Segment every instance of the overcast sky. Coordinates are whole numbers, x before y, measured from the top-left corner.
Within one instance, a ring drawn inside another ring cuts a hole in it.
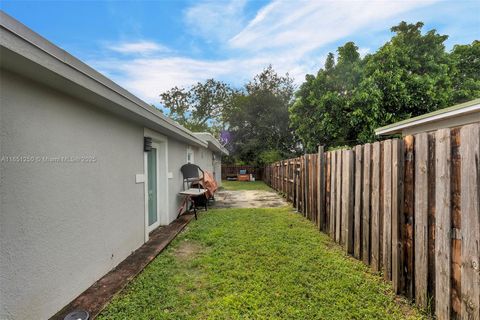
[[[270,64],[280,73],[289,73],[300,84],[307,73],[315,73],[323,65],[327,52],[335,52],[336,48],[348,41],[354,41],[363,55],[374,51],[391,37],[390,28],[403,20],[413,23],[417,21],[425,22],[424,30],[436,29],[439,33],[449,35],[446,48],[450,49],[455,44],[466,44],[480,38],[480,1],[324,1],[320,0],[310,1],[248,1],[244,0],[228,1],[101,1],[0,1],[0,8],[51,41],[92,66],[149,103],[158,104],[160,93],[174,86],[186,86],[212,77],[239,86]]]

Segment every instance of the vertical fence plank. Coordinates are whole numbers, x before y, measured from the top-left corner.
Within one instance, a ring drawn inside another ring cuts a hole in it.
[[[452,207],[451,216],[452,233],[451,248],[451,257],[452,261],[451,268],[451,315],[453,319],[459,319],[461,314],[462,305],[461,298],[461,252],[462,242],[460,237],[461,225],[461,185],[460,181],[461,173],[460,137],[460,128],[455,128],[451,130],[451,137],[450,141],[451,145],[451,209]]]
[[[355,148],[355,164],[354,168],[355,174],[355,180],[354,213],[354,254],[355,258],[359,259],[361,258],[362,238],[362,201],[363,171],[363,149],[361,145],[357,145]]]
[[[479,158],[480,154],[479,133],[479,124],[473,124],[462,127],[460,131],[461,139],[460,151],[461,157],[461,204],[462,248],[461,252],[462,262],[461,275],[462,307],[461,311],[463,319],[480,319],[480,228],[479,187]]]
[[[387,281],[391,279],[392,236],[392,189],[392,140],[386,140],[384,143],[384,148],[383,153],[384,157],[383,168],[384,175],[383,192],[384,196],[383,207],[384,216],[383,223],[383,262],[384,277]]]
[[[428,134],[428,203],[428,248],[427,261],[428,265],[427,278],[427,291],[428,303],[427,305],[429,313],[435,311],[435,278],[436,271],[435,263],[436,265],[435,248],[435,221],[436,201],[435,197],[436,181],[436,167],[435,163],[436,159],[435,154],[436,150],[435,145],[435,132]]]
[[[300,158],[300,169],[299,173],[300,183],[300,193],[299,197],[300,201],[300,210],[299,212],[303,214],[304,212],[304,157],[303,154]]]
[[[402,249],[402,233],[401,229],[404,224],[403,215],[403,175],[404,171],[403,167],[404,161],[403,140],[396,139],[392,141],[392,281],[395,293],[400,293],[403,289],[403,278],[402,271],[404,267]]]
[[[370,208],[371,186],[371,144],[368,143],[364,145],[363,152],[364,157],[363,160],[363,180],[362,185],[363,196],[362,194],[363,199],[362,218],[363,216],[362,227],[362,254],[364,264],[370,264]]]
[[[435,193],[435,202],[437,205],[435,223],[435,254],[436,262],[435,277],[436,281],[435,296],[435,313],[439,320],[446,319],[450,319],[450,289],[451,285],[450,281],[451,273],[451,241],[450,237],[451,223],[451,203],[450,172],[451,153],[450,142],[450,129],[442,129],[436,132],[435,153],[436,162],[435,175],[435,182],[436,186]]]
[[[315,197],[313,196],[315,193],[315,178],[314,180],[315,174],[315,159],[313,154],[310,154],[308,158],[309,165],[308,168],[309,172],[308,177],[308,181],[310,185],[310,189],[308,195],[310,199],[309,203],[310,203],[309,213],[310,217],[310,220],[314,223],[316,223],[314,211],[315,204],[314,201]]]
[[[336,214],[336,230],[335,239],[337,243],[341,243],[342,240],[341,237],[342,228],[341,209],[342,183],[342,151],[337,149],[336,154],[336,175],[335,179],[336,187],[336,202],[335,206]]]
[[[346,154],[346,150],[341,150],[342,157],[342,161],[341,165],[340,170],[342,174],[341,181],[341,200],[340,204],[341,210],[341,229],[340,242],[346,249],[346,233],[347,227],[346,223],[347,221],[346,217],[347,211],[347,206],[345,202],[347,199],[347,194],[348,192],[346,178],[348,177],[347,166],[348,163]]]
[[[428,263],[427,259],[428,247],[428,162],[428,137],[427,133],[421,133],[416,135],[415,148],[415,222],[414,220],[415,227],[415,295],[416,303],[422,307],[427,307],[427,281]]]
[[[337,152],[334,151],[330,152],[331,158],[331,173],[330,184],[331,190],[330,205],[331,203],[330,210],[330,218],[331,216],[330,225],[330,232],[332,239],[336,239],[336,153]]]
[[[323,146],[318,146],[318,164],[317,169],[318,169],[317,173],[318,181],[318,193],[317,197],[318,201],[318,212],[319,230],[325,230],[326,219],[325,208],[325,155]]]
[[[372,159],[372,183],[371,206],[371,265],[374,271],[379,271],[380,267],[380,244],[379,240],[380,216],[379,210],[380,208],[380,142],[376,142],[373,144]]]
[[[308,156],[304,154],[303,159],[303,181],[304,179],[303,200],[304,203],[303,208],[303,213],[305,217],[308,217],[307,212],[308,214],[308,192],[309,188],[308,181]]]
[[[343,240],[345,244],[345,249],[347,253],[353,254],[354,250],[354,166],[355,162],[353,150],[344,150],[344,158],[343,173],[344,175],[342,188],[343,192],[342,201],[342,212],[344,223],[344,233]]]
[[[383,270],[384,266],[383,259],[383,236],[384,210],[384,164],[384,143],[383,140],[380,144],[380,159],[379,166],[380,170],[379,195],[379,234],[379,270]]]
[[[415,171],[414,136],[412,135],[404,137],[404,199],[403,215],[404,223],[402,232],[403,236],[403,249],[404,269],[405,293],[408,298],[413,299],[414,297],[414,204],[415,192],[414,185]]]
[[[330,152],[326,152],[325,155],[325,210],[325,214],[326,218],[325,225],[325,230],[327,233],[331,235],[332,228],[331,227],[330,209],[331,189],[330,179],[331,175],[331,156]]]

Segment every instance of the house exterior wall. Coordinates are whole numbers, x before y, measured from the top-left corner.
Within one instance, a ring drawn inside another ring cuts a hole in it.
[[[135,183],[135,174],[143,173],[143,127],[114,116],[88,104],[1,69],[0,131],[0,156],[36,156],[57,157],[62,156],[95,157],[96,162],[49,162],[42,160],[30,162],[0,161],[0,318],[29,319],[48,318],[123,260],[144,242],[144,185]]]
[[[213,173],[214,169],[213,166],[212,157],[212,151],[204,148],[199,147],[194,149],[195,155],[195,163],[199,166],[204,170]]]
[[[219,187],[222,185],[221,173],[221,169],[222,161],[221,163],[222,155],[217,153],[216,155],[216,159],[214,162],[214,164],[215,178]]]
[[[49,318],[127,257],[145,242],[145,184],[135,182],[137,174],[144,174],[145,155],[143,150],[144,124],[133,121],[122,115],[115,115],[108,109],[99,108],[100,102],[88,102],[12,72],[0,69],[0,158],[0,225],[0,319]],[[173,134],[166,136],[168,196],[165,205],[168,209],[167,224],[176,219],[182,199],[177,193],[182,190],[181,166],[185,164],[188,144]],[[221,183],[221,155],[217,153],[215,164],[211,149],[190,146],[194,152],[194,163],[218,176],[217,182]],[[6,158],[24,156],[23,160]],[[63,161],[60,157],[72,157]]]
[[[442,128],[451,128],[465,125],[477,122],[480,122],[480,112],[476,112],[474,113],[468,114],[435,121],[411,127],[404,128],[402,131],[403,136],[415,134],[422,132],[426,132],[435,131]]]
[[[179,208],[183,199],[178,193],[183,190],[182,182],[183,178],[182,174],[180,170],[181,166],[186,163],[187,148],[186,144],[173,139],[169,139],[168,146],[168,169],[170,176],[168,180],[169,186],[169,220],[172,221],[177,217]]]

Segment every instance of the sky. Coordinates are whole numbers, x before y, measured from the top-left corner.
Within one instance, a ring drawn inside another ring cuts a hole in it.
[[[209,78],[225,81],[235,87],[240,87],[270,64],[279,73],[288,73],[299,85],[304,79],[306,74],[314,74],[323,66],[328,52],[335,52],[338,47],[349,41],[354,41],[362,55],[373,53],[392,37],[390,28],[402,21],[413,23],[420,21],[425,22],[424,31],[436,29],[438,33],[449,35],[446,45],[449,51],[455,44],[466,44],[480,39],[480,0],[468,1],[405,0],[399,1],[377,0],[373,1],[275,0],[265,1],[223,0],[117,1],[14,1],[2,0],[0,4],[1,9],[55,44],[96,69],[147,102],[158,105],[160,101],[159,94],[175,86],[186,87]]]

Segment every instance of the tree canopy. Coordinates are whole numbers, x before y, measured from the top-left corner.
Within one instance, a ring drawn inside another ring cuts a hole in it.
[[[208,79],[204,83],[199,82],[188,89],[175,87],[165,92],[160,95],[162,104],[169,110],[168,116],[185,127],[193,131],[207,131],[217,135],[224,128],[225,122],[224,115],[232,97],[235,91],[226,83],[212,79]]]
[[[283,76],[277,74],[270,65],[245,85],[244,89],[235,95],[228,116],[229,130],[232,134],[232,139],[228,147],[240,162],[257,164],[261,165],[295,153],[295,140],[292,131],[289,127],[289,116],[288,109],[294,97],[294,90],[293,79],[287,75]]]
[[[338,56],[336,63],[333,54],[329,54],[325,63],[325,67],[319,70],[316,76],[308,75],[296,94],[296,99],[290,109],[290,117],[291,125],[308,151],[314,151],[317,145],[337,146],[368,142],[376,140],[373,129],[398,121],[480,96],[479,83],[480,43],[476,40],[470,45],[455,46],[450,54],[445,49],[446,35],[439,35],[434,29],[422,34],[423,23],[410,24],[402,22],[398,25],[390,29],[395,35],[376,52],[366,56],[362,59],[354,43],[348,42],[337,50]]]

